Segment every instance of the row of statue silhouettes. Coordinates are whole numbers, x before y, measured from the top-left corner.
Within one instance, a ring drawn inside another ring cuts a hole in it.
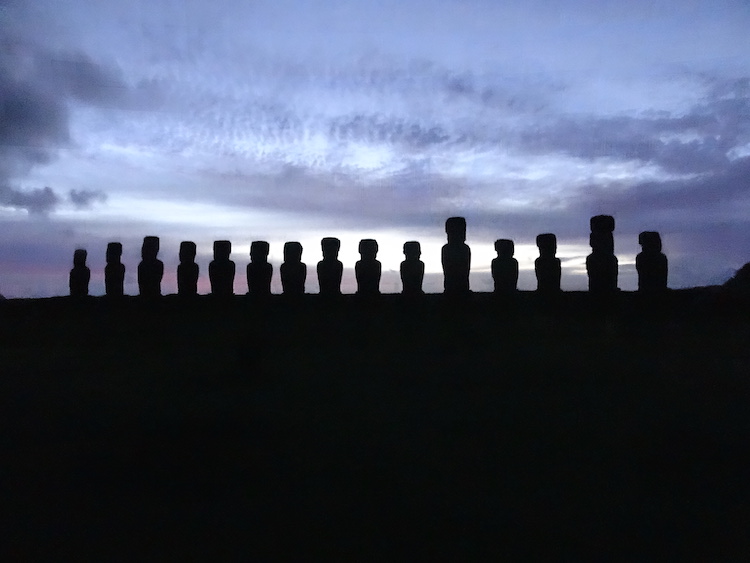
[[[160,296],[164,269],[163,263],[158,259],[159,237],[149,236],[144,238],[138,270],[139,295],[146,297]],[[209,277],[212,294],[218,296],[234,295],[235,264],[231,259],[231,241],[222,240],[213,242],[214,259],[209,263]],[[317,265],[320,293],[324,295],[340,295],[343,265],[338,259],[340,242],[338,238],[328,237],[321,240],[323,259]],[[273,266],[268,262],[269,244],[265,241],[253,241],[250,252],[251,262],[246,266],[248,293],[261,296],[270,295]],[[362,257],[355,267],[358,288],[357,293],[363,295],[378,295],[382,268],[377,258],[378,244],[374,239],[360,240],[359,250]],[[299,242],[287,242],[284,246],[284,262],[280,268],[283,293],[293,295],[304,294],[308,267],[301,260],[303,248]],[[188,296],[197,294],[199,267],[195,261],[197,250],[195,242],[183,241],[180,245],[177,273],[178,295]],[[105,273],[105,292],[107,296],[118,297],[124,294],[125,265],[121,263],[122,243],[112,242],[107,245]],[[406,259],[402,265],[402,276],[406,293],[421,293],[425,266],[419,259],[421,253],[419,242],[411,241],[403,245]],[[91,270],[86,266],[87,250],[77,249],[74,253],[74,266],[70,273],[69,281],[70,295],[75,296],[87,296]]]
[[[586,261],[590,292],[599,294],[617,291],[618,263],[614,251],[614,217],[600,215],[590,218],[590,243],[592,250]],[[444,292],[448,295],[468,294],[471,251],[466,242],[466,220],[461,217],[451,217],[444,223],[448,241],[442,248],[441,259],[444,276]],[[646,231],[638,235],[642,251],[635,257],[639,291],[654,292],[667,289],[667,257],[662,253],[661,238],[658,232]],[[555,234],[545,233],[535,237],[540,256],[534,261],[538,292],[548,294],[561,292],[561,261],[556,257],[557,243]],[[164,266],[158,258],[159,237],[149,236],[144,238],[138,270],[139,295],[153,297],[161,295]],[[379,294],[382,268],[377,258],[378,244],[375,239],[362,239],[359,244],[360,259],[354,267],[358,294],[366,297]],[[517,291],[519,267],[514,255],[514,242],[508,238],[494,241],[497,258],[492,260],[491,269],[495,293],[511,293]],[[340,296],[343,265],[338,259],[340,240],[327,236],[321,240],[322,259],[316,266],[321,296]],[[235,264],[231,259],[231,241],[222,240],[213,242],[214,259],[209,263],[209,277],[212,294],[218,296],[234,295]],[[269,244],[264,241],[253,241],[250,250],[251,260],[246,269],[248,294],[260,296],[270,295],[273,266],[268,262]],[[284,259],[280,271],[283,294],[304,295],[308,267],[302,261],[303,246],[298,242],[287,242],[284,246]],[[424,265],[419,241],[409,241],[402,246],[405,257],[399,268],[404,295],[423,295]],[[186,296],[197,295],[200,268],[195,261],[197,248],[195,242],[185,241],[180,244],[177,274],[178,295]],[[117,241],[107,245],[105,275],[105,294],[116,297],[123,295],[125,268],[121,261],[122,245]],[[75,296],[88,295],[90,272],[86,264],[87,251],[78,248],[74,254],[74,266],[70,273],[70,295]]]

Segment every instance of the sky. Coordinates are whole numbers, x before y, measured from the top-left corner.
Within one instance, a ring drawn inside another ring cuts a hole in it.
[[[320,238],[340,237],[345,293],[354,292],[358,240],[378,239],[383,293],[399,292],[403,242],[419,239],[426,268],[425,291],[442,292],[440,248],[445,242],[445,218],[466,216],[473,291],[491,291],[495,239],[513,238],[520,267],[519,289],[534,290],[535,235],[551,231],[557,235],[563,290],[585,290],[590,216],[613,214],[620,289],[636,290],[635,258],[639,231],[660,231],[669,263],[669,286],[677,288],[722,283],[750,259],[750,3],[746,0],[555,0],[347,0],[134,0],[127,2],[84,0],[0,0],[0,293],[9,298],[65,295],[75,248],[87,248],[92,294],[102,295],[106,242],[123,242],[127,293],[137,294],[136,272],[143,236],[159,235],[165,271],[163,293],[175,292],[179,242],[197,242],[201,292],[208,292],[207,272],[214,240],[231,239],[237,271],[235,293],[247,292],[245,272],[252,240],[269,240],[274,292],[280,292],[278,273],[284,241],[301,241],[308,269],[307,292],[318,292],[314,265],[321,259]]]

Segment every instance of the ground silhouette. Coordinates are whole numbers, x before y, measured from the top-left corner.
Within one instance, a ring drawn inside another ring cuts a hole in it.
[[[281,277],[284,295],[270,295],[269,243],[254,241],[247,273],[249,295],[233,295],[235,271],[230,241],[215,241],[209,272],[211,295],[196,295],[198,272],[195,243],[180,244],[179,295],[161,296],[157,237],[145,237],[138,273],[140,296],[123,296],[122,244],[107,244],[106,297],[0,300],[0,442],[3,448],[3,532],[9,560],[72,557],[85,560],[202,559],[358,559],[397,560],[405,553],[427,560],[713,560],[745,560],[749,550],[750,492],[746,461],[750,432],[750,385],[747,343],[750,339],[750,263],[723,286],[665,291],[667,266],[658,232],[641,232],[643,251],[636,260],[640,292],[618,292],[612,216],[591,218],[590,292],[560,292],[561,269],[555,234],[538,235],[537,291],[517,291],[518,268],[511,239],[498,239],[492,267],[495,293],[469,292],[470,251],[463,217],[451,217],[445,224],[448,241],[441,252],[445,293],[424,295],[419,242],[404,243],[403,294],[379,295],[380,267],[375,239],[362,239],[356,271],[359,295],[341,295],[340,240],[322,238],[323,259],[317,265],[320,295],[304,295],[306,271],[300,243],[285,243]],[[84,296],[85,254],[75,251],[70,295]]]
[[[748,299],[709,288],[669,291],[657,303],[639,292],[619,292],[604,307],[588,292],[568,292],[551,301],[534,291],[517,291],[510,302],[489,293],[472,293],[458,303],[442,293],[410,299],[398,294],[380,296],[376,307],[352,294],[330,300],[321,295],[271,296],[261,302],[240,294],[218,301],[209,295],[187,300],[180,297],[7,300],[0,305],[0,391],[6,400],[0,416],[3,469],[4,547],[29,559],[50,560],[71,552],[76,559],[103,560],[116,551],[121,559],[225,558],[298,559],[311,557],[391,560],[406,552],[428,560],[671,559],[683,560],[744,559],[750,510],[746,457],[750,434],[750,382],[747,377]]]
[[[722,285],[726,290],[738,292],[750,293],[750,263],[746,263],[728,280]]]

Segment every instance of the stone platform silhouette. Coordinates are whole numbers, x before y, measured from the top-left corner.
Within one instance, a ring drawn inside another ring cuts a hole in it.
[[[0,305],[0,391],[5,399],[0,421],[4,481],[10,485],[3,496],[5,547],[34,560],[71,552],[79,559],[101,560],[116,552],[121,559],[222,558],[298,559],[314,557],[389,558],[405,550],[426,559],[614,559],[626,552],[635,560],[666,555],[680,560],[711,559],[714,554],[741,561],[750,509],[745,460],[750,429],[747,340],[750,336],[747,302],[708,288],[672,291],[655,301],[636,292],[619,292],[612,301],[600,302],[586,292],[561,293],[553,299],[522,291],[508,295],[474,294],[457,301],[438,294],[412,298],[384,294],[374,303],[349,294],[333,300],[310,294],[291,301],[278,294],[262,300],[239,294],[228,298],[165,296],[155,302],[134,297],[73,299],[7,300]]]

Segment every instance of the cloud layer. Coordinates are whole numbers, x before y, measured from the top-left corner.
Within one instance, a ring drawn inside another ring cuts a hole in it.
[[[51,16],[45,0],[33,8],[19,2],[0,1],[0,221],[35,221],[39,234],[63,227],[77,234],[76,244],[103,244],[108,238],[134,240],[151,233],[185,239],[241,229],[227,218],[253,216],[252,236],[304,238],[330,228],[343,238],[367,230],[411,238],[419,231],[441,236],[445,216],[464,214],[477,245],[505,236],[530,244],[538,232],[556,232],[560,241],[585,250],[588,216],[604,212],[617,217],[618,252],[631,257],[639,230],[660,230],[675,263],[673,286],[707,284],[746,261],[750,165],[750,54],[739,48],[750,20],[750,10],[733,1],[680,7],[670,2],[638,1],[627,8],[568,0],[552,10],[547,3],[435,2],[326,3],[318,6],[293,2],[236,2],[134,3],[127,8],[71,2]],[[190,206],[195,212],[149,219],[158,202],[165,214]],[[9,263],[12,231],[8,229],[0,263]],[[685,266],[691,254],[698,265]]]

